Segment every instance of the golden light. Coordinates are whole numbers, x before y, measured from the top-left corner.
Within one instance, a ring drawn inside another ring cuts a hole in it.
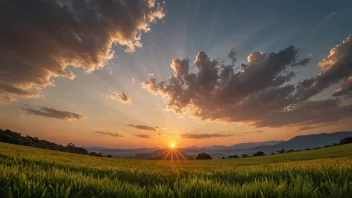
[[[175,146],[174,142],[173,144],[172,142],[170,145],[171,148],[174,148]]]

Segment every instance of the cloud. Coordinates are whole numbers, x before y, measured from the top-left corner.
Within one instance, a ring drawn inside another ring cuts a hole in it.
[[[227,137],[232,136],[234,135],[226,134],[215,134],[217,133],[209,134],[197,134],[188,133],[184,134],[180,136],[181,138],[194,139],[207,139],[212,138],[223,137]]]
[[[149,131],[153,131],[153,132],[157,131],[160,127],[147,126],[143,125],[133,125],[131,124],[127,126],[131,127],[141,130]]]
[[[326,17],[327,20],[331,19],[335,14],[336,16],[336,12],[333,12],[328,15]]]
[[[261,130],[258,130],[254,131],[245,132],[242,134],[253,134],[262,133],[265,131]]]
[[[132,104],[132,102],[130,98],[127,94],[123,93],[120,94],[116,92],[111,93],[113,94],[107,95],[106,96],[106,97],[112,100],[116,100],[122,103]]]
[[[233,136],[241,136],[251,134],[256,134],[265,132],[262,130],[256,130],[254,131],[250,131],[239,133],[233,134]]]
[[[123,137],[125,136],[116,133],[106,132],[100,131],[96,131],[97,134],[107,135],[108,136],[119,137]]]
[[[298,92],[297,90],[296,96],[303,100],[307,99],[319,93],[323,90],[332,85],[342,80],[342,83],[339,88],[334,95],[335,96],[345,95],[349,94],[352,88],[351,83],[350,77],[352,76],[352,35],[349,35],[348,37],[330,51],[330,54],[321,61],[319,65],[322,69],[321,73],[315,77],[306,80],[307,84],[304,86],[299,85]]]
[[[0,76],[0,101],[5,102],[12,101],[19,97],[37,97],[43,87],[54,85],[53,79],[59,77],[72,79],[76,76],[69,68],[82,68],[89,72],[102,68],[113,56],[114,52],[112,48],[113,43],[126,47],[126,51],[131,52],[142,46],[141,35],[146,32],[150,31],[150,25],[163,18],[165,14],[164,9],[165,5],[151,0],[149,2],[142,0],[100,1],[96,0],[86,1],[75,1],[71,0],[65,1],[57,0],[50,1],[40,0],[32,2],[25,0],[1,0],[0,5],[0,23],[2,27],[0,41],[0,65],[1,69]]]
[[[345,79],[342,83],[341,85],[340,83],[338,90],[336,90],[336,91],[333,95],[333,96],[337,96],[348,95],[352,93],[351,90],[352,92],[352,76],[348,77],[350,78]]]
[[[317,128],[317,126],[302,126],[304,127],[300,127],[300,128],[296,130],[299,131],[306,131],[312,129]]]
[[[247,63],[238,64],[236,57],[236,48],[232,49],[228,55],[231,63],[227,65],[225,60],[212,59],[204,52],[199,52],[196,56],[192,66],[188,59],[176,59],[172,61],[171,66],[175,73],[168,80],[158,81],[153,77],[149,80],[142,83],[142,86],[154,94],[163,96],[168,102],[166,109],[171,110],[180,115],[189,114],[201,120],[232,122],[244,122],[256,127],[275,127],[303,125],[314,125],[338,121],[347,120],[352,117],[352,104],[343,105],[338,98],[331,98],[317,101],[308,99],[336,82],[343,81],[334,96],[350,94],[351,86],[350,78],[352,71],[352,37],[351,35],[340,44],[331,50],[330,54],[319,63],[323,71],[318,75],[291,85],[291,80],[299,69],[309,64],[310,58],[299,59],[298,50],[293,45],[276,52],[269,53],[257,51],[248,54]]]
[[[144,138],[145,139],[150,138],[150,136],[145,134],[136,134],[135,136],[140,138]]]
[[[83,115],[78,113],[73,113],[73,112],[57,110],[53,108],[46,107],[42,107],[38,110],[32,108],[28,106],[25,106],[27,107],[20,109],[23,111],[28,114],[35,115],[43,116],[46,117],[59,119],[66,120],[77,120],[87,118]]]

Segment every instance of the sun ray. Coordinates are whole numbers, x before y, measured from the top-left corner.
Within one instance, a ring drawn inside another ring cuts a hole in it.
[[[180,152],[176,149],[175,151],[180,155],[182,159],[187,160],[187,158]]]
[[[164,159],[165,161],[170,154],[170,150],[169,149],[166,155],[165,155]]]
[[[169,150],[170,149],[167,149],[160,154],[162,156],[166,154]]]
[[[172,154],[174,154],[174,150],[172,148],[171,153],[171,162],[173,162],[174,155]]]
[[[180,158],[177,152],[177,150],[174,150],[174,153],[176,158],[178,162],[180,162]]]

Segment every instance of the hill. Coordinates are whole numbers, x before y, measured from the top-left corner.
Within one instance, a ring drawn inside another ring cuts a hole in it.
[[[40,148],[53,150],[67,152],[81,154],[87,155],[90,153],[85,148],[81,147],[76,147],[74,144],[70,143],[66,146],[65,146],[44,140],[42,140],[36,137],[26,136],[22,136],[20,133],[14,132],[10,130],[4,130],[0,129],[0,142],[4,142],[14,144],[23,145],[27,146]]]
[[[341,131],[343,132],[338,132],[327,134],[329,133],[313,134],[301,136],[297,136],[291,139],[274,145],[268,146],[261,146],[252,148],[248,150],[239,150],[239,152],[247,153],[251,154],[257,151],[262,151],[268,153],[276,152],[277,151],[283,149],[287,150],[291,149],[298,150],[303,150],[309,148],[322,147],[327,145],[338,144],[341,139],[348,137],[352,137],[352,132],[348,131]]]
[[[10,144],[0,142],[0,197],[148,197],[311,197],[315,198],[332,197],[351,198],[352,186],[352,144],[342,145],[314,150],[268,156],[244,158],[240,159],[210,160],[184,160],[180,161],[158,160],[144,160],[105,158],[100,158],[87,155],[81,155]]]

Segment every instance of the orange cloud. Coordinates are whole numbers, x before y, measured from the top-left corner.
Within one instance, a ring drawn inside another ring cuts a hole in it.
[[[41,107],[39,110],[31,108],[32,107],[27,106],[27,107],[20,109],[24,112],[28,114],[35,115],[37,115],[45,117],[58,119],[65,120],[77,120],[86,118],[85,116],[79,113],[75,113],[67,111],[58,110],[53,108],[45,107]]]
[[[123,93],[120,94],[116,92],[113,92],[112,94],[105,96],[108,98],[112,100],[116,100],[122,103],[132,104],[132,102],[130,98],[127,94]]]
[[[165,16],[164,3],[159,3],[142,0],[131,1],[125,0],[111,2],[91,1],[37,1],[29,3],[25,0],[15,1],[5,0],[0,2],[0,6],[3,11],[0,15],[2,25],[2,34],[0,38],[1,66],[0,81],[0,101],[5,102],[14,100],[19,97],[37,97],[42,87],[54,85],[53,78],[60,77],[72,79],[76,76],[67,66],[81,68],[89,72],[102,68],[113,56],[114,52],[111,47],[115,43],[126,47],[126,51],[131,52],[142,46],[141,35],[146,32],[150,31],[150,25]],[[37,90],[32,92],[32,88]]]
[[[347,120],[352,117],[352,104],[342,105],[338,98],[313,101],[308,99],[339,80],[348,77],[352,74],[351,64],[352,56],[352,36],[350,36],[341,44],[336,46],[331,52],[320,64],[325,70],[319,75],[302,81],[294,85],[290,84],[291,79],[295,77],[295,71],[309,63],[310,58],[298,59],[298,50],[294,46],[290,46],[277,52],[268,53],[255,51],[248,55],[248,63],[236,64],[236,48],[232,49],[229,53],[230,64],[226,64],[226,60],[212,59],[204,52],[198,52],[192,66],[188,59],[176,59],[172,61],[171,66],[175,73],[168,80],[158,81],[153,77],[149,80],[142,83],[143,87],[155,94],[163,96],[168,102],[166,109],[172,110],[176,113],[181,115],[188,113],[202,120],[233,122],[245,122],[258,127],[275,127],[301,125],[310,125],[314,126],[318,124]],[[349,91],[351,82],[347,79],[343,83],[335,95],[345,94]]]

